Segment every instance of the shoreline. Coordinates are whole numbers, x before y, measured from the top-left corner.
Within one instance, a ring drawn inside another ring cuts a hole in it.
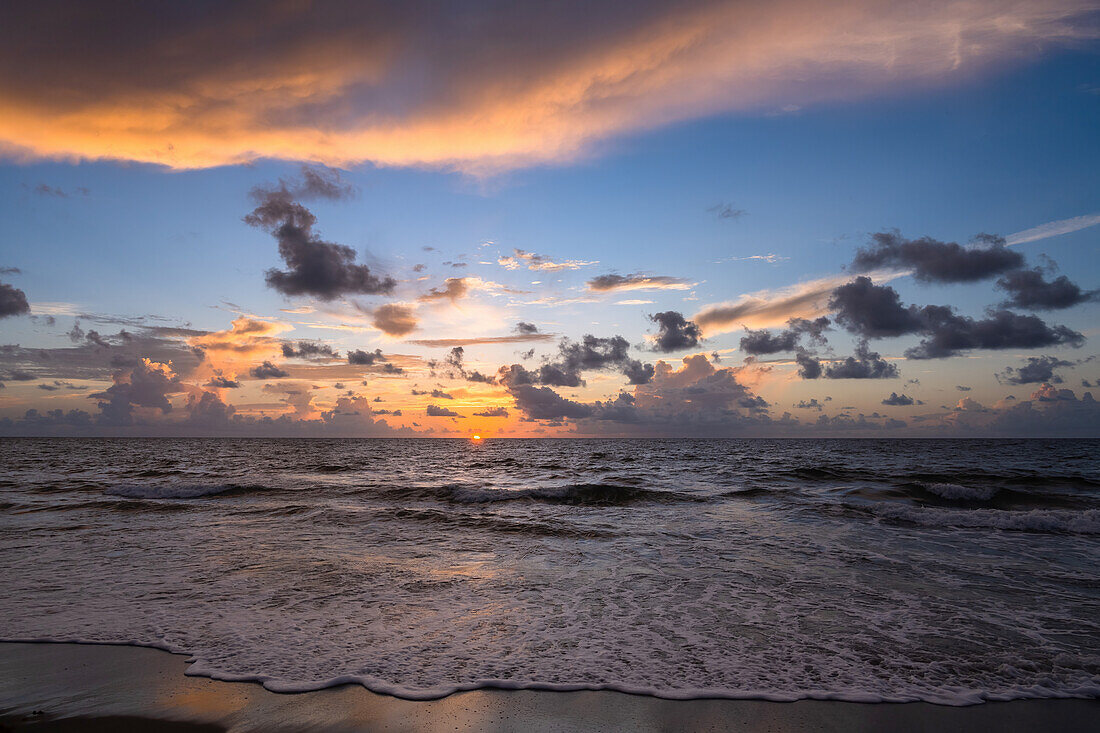
[[[868,703],[815,700],[776,702],[758,699],[706,699],[677,700],[613,691],[560,691],[483,688],[428,701],[414,701],[373,692],[355,683],[306,692],[271,692],[255,682],[231,682],[184,674],[188,657],[147,646],[53,642],[0,642],[0,730],[77,731],[119,730],[236,731],[280,729],[284,731],[433,730],[553,731],[705,729],[755,731],[855,730],[938,731],[987,729],[1022,731],[1051,729],[1087,730],[1100,719],[1100,699],[1029,699],[955,707],[923,702],[899,703]]]

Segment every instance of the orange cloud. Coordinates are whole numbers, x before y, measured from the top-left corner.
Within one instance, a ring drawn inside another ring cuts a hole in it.
[[[233,321],[230,329],[214,332],[189,339],[188,344],[203,351],[205,358],[196,372],[196,376],[205,377],[213,375],[215,370],[224,370],[227,376],[247,370],[248,365],[267,359],[274,358],[281,354],[281,345],[277,335],[293,328],[289,325],[270,321],[264,321],[242,316]]]
[[[234,164],[265,157],[349,164],[445,166],[480,173],[577,158],[610,136],[721,112],[779,109],[948,80],[1038,51],[1043,45],[1096,37],[1096,30],[1082,21],[1095,6],[1094,0],[935,0],[928,2],[779,0],[755,4],[735,2],[636,3],[625,13],[620,6],[532,4],[512,12],[475,17],[474,5],[449,13],[427,12],[416,3],[378,7],[368,4],[316,7],[308,3],[265,4],[262,13],[246,2],[164,14],[136,9],[104,19],[96,9],[77,2],[47,13],[34,4],[16,4],[0,36],[0,147],[15,158],[120,159],[189,168]]]

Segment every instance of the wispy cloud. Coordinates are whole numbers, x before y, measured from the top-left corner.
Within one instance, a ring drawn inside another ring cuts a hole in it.
[[[514,270],[524,267],[533,271],[548,271],[575,270],[587,266],[598,264],[598,261],[571,260],[555,261],[546,256],[533,253],[518,248],[513,250],[513,255],[498,257],[498,264],[508,270]]]
[[[419,339],[407,340],[407,343],[432,347],[450,347],[476,345],[521,343],[532,342],[543,342],[552,340],[557,337],[551,334],[533,333],[494,337],[441,338],[437,339]]]
[[[1038,226],[1009,235],[1005,238],[1006,244],[1013,245],[1027,243],[1053,237],[1077,231],[1100,224],[1100,213],[1096,213],[1045,223]]]

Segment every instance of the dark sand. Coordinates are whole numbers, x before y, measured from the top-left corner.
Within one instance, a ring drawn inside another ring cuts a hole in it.
[[[731,730],[740,731],[929,731],[1100,731],[1100,700],[1029,700],[956,708],[924,704],[866,704],[820,701],[785,703],[731,700],[674,701],[610,692],[472,691],[429,702],[413,702],[373,693],[355,685],[293,695],[271,693],[256,684],[222,682],[184,675],[187,658],[152,649],[119,646],[0,643],[0,730],[41,731],[353,731],[615,731]]]

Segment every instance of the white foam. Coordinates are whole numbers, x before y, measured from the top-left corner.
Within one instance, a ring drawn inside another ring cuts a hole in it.
[[[967,486],[951,483],[923,483],[923,488],[933,494],[949,500],[976,500],[983,501],[991,499],[997,492],[998,488],[987,486]]]

